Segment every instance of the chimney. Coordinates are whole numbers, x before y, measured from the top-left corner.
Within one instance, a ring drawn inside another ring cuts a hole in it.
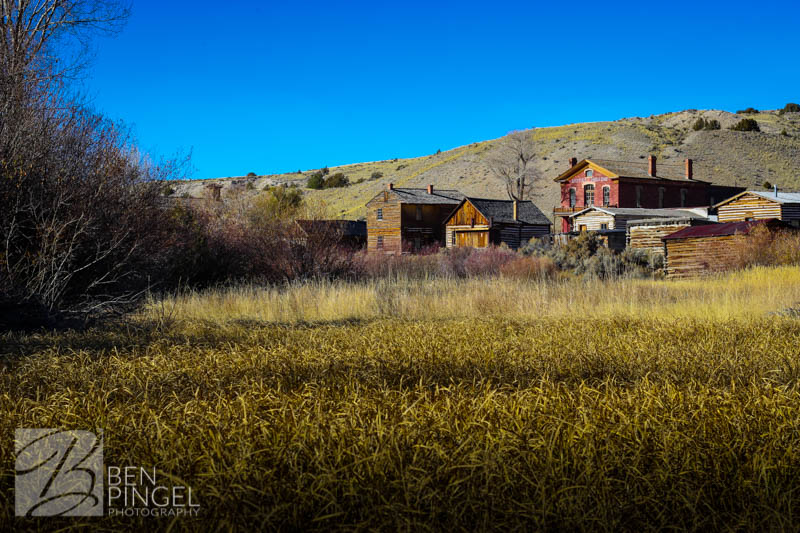
[[[656,177],[656,156],[650,155],[648,158],[648,175],[652,177]]]
[[[390,191],[394,189],[393,182],[392,184],[391,182],[387,184],[387,190]]]
[[[427,187],[427,193],[432,196],[434,188],[432,184],[429,184]]]
[[[575,167],[577,163],[577,158],[575,157],[573,157],[569,159],[569,162],[570,168]]]
[[[685,176],[687,180],[692,180],[693,178],[693,163],[692,159],[687,158],[685,161]]]
[[[518,219],[518,202],[519,201],[515,200],[513,202],[513,218],[516,222]]]

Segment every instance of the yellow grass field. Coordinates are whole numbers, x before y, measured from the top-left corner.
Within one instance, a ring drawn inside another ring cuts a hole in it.
[[[800,521],[800,322],[789,309],[800,307],[800,267],[758,268],[697,281],[638,281],[388,280],[362,283],[318,282],[279,288],[238,287],[154,299],[124,322],[84,331],[1,335],[0,408],[3,522],[19,530],[92,525],[101,529],[222,530],[297,529],[482,530],[789,530]],[[200,518],[21,520],[13,517],[13,430],[22,426],[104,430],[107,464],[149,466],[191,487],[201,507]]]

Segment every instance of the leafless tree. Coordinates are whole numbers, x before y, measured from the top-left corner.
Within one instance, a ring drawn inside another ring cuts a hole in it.
[[[504,183],[509,198],[513,200],[526,200],[533,196],[533,184],[540,176],[534,165],[536,153],[532,130],[512,132],[500,141],[499,145],[489,160],[489,167],[493,174]]]

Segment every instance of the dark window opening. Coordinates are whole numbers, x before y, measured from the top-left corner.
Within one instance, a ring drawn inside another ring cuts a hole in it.
[[[606,186],[604,186],[602,192],[603,190],[603,206],[609,206],[610,204],[610,187]]]
[[[608,229],[608,225],[607,223],[603,223],[600,225],[600,229],[602,230],[606,230]]]
[[[376,212],[376,216],[377,220],[383,220],[383,212],[382,208],[378,208]]]
[[[417,206],[416,209],[416,219],[417,221],[421,221],[423,217],[422,216],[422,208],[421,206]]]
[[[569,207],[572,207],[571,208],[576,206],[576,191],[574,188],[570,188],[569,191]]]
[[[635,188],[636,194],[636,206],[637,208],[641,207],[642,186],[636,186],[636,190]]]
[[[594,185],[590,184],[584,187],[584,206],[588,207],[594,205]]]
[[[377,249],[383,249],[384,242],[383,237],[384,236],[377,236]]]

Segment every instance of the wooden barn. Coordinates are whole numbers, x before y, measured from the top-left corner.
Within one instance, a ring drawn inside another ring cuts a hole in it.
[[[692,209],[657,209],[590,207],[570,215],[571,220],[570,224],[574,231],[626,230],[628,223],[632,221],[657,218],[661,219],[680,218],[707,219],[707,212],[704,208]]]
[[[775,219],[787,222],[796,227],[800,227],[800,192],[783,192],[776,189],[772,191],[745,191],[714,206],[719,222],[726,222]]]
[[[671,208],[706,207],[743,191],[743,188],[718,186],[705,181],[703,172],[696,173],[691,158],[677,164],[658,163],[656,157],[651,155],[646,160],[626,161],[587,159],[578,162],[576,158],[570,158],[568,170],[554,179],[561,186],[561,202],[552,210],[557,232],[575,231],[572,215],[589,207],[658,209]]]
[[[774,220],[754,220],[705,225],[705,226],[688,227],[661,238],[665,245],[666,275],[671,278],[693,277],[734,268],[738,259],[738,248],[754,227],[764,224],[771,228],[785,228],[786,225]]]
[[[702,225],[713,224],[714,222],[700,218],[682,217],[674,218],[654,218],[629,221],[627,225],[627,246],[633,249],[637,249],[664,256],[664,245],[662,238],[685,228]]]
[[[357,220],[310,220],[298,219],[296,222],[304,238],[310,238],[349,247],[361,248],[366,244],[367,234],[366,222]]]
[[[549,235],[551,223],[547,217],[530,201],[495,200],[491,199],[465,198],[445,220],[445,238],[447,247],[471,246],[480,248],[503,243],[515,250],[532,238]]]
[[[386,189],[371,199],[367,204],[367,251],[394,254],[417,251],[424,247],[444,245],[443,222],[465,196],[457,190],[435,190],[431,184],[426,188],[396,188],[390,182]]]

